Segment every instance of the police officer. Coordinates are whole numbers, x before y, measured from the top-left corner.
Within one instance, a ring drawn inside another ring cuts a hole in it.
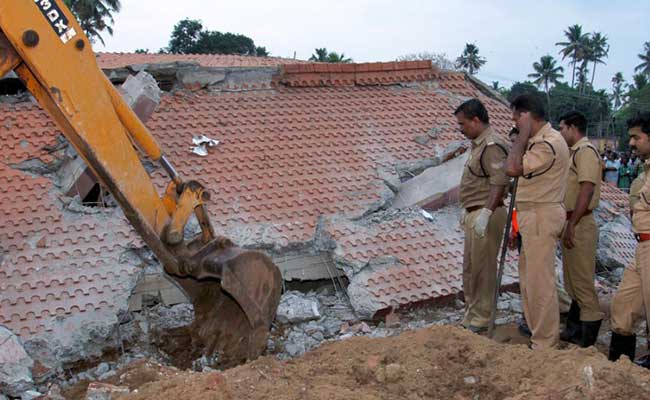
[[[571,161],[564,204],[566,209],[567,221],[563,234],[562,249],[564,284],[567,291],[572,300],[564,330],[560,333],[560,339],[577,344],[582,347],[589,347],[596,342],[599,329],[604,315],[600,309],[595,287],[595,274],[598,228],[592,212],[599,205],[602,170],[601,158],[596,148],[585,135],[587,122],[583,114],[574,111],[560,117],[560,132],[570,148]]]
[[[531,331],[531,347],[534,349],[555,348],[559,341],[559,309],[555,275],[555,255],[558,242],[566,220],[566,212],[563,204],[570,159],[568,147],[561,135],[546,121],[546,112],[543,101],[537,97],[529,95],[523,95],[516,98],[511,104],[514,122],[520,133],[514,143],[506,163],[506,175],[520,177],[517,192],[516,203],[520,231],[522,239],[522,250],[519,263],[520,289],[525,319]]]
[[[490,319],[495,290],[497,269],[497,256],[502,239],[507,213],[503,205],[504,196],[509,179],[505,174],[504,170],[508,147],[507,139],[493,131],[489,124],[489,117],[485,106],[477,99],[471,99],[460,105],[454,112],[461,131],[472,142],[469,158],[465,165],[460,186],[460,200],[464,210],[461,220],[465,233],[463,272],[463,288],[465,300],[465,311],[462,325],[474,332],[478,333],[487,329]]]
[[[633,361],[636,347],[635,324],[640,317],[645,316],[647,321],[650,321],[650,174],[648,173],[650,166],[650,113],[644,113],[627,121],[630,139],[630,146],[637,151],[640,156],[645,159],[645,173],[641,181],[631,189],[632,207],[632,223],[635,236],[638,242],[636,251],[634,264],[625,270],[617,292],[613,299],[611,307],[611,324],[612,334],[609,352],[609,359],[615,361],[622,355],[626,355]]]

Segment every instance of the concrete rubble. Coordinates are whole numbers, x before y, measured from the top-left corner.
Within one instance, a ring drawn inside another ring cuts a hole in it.
[[[300,243],[287,243],[273,225],[227,227],[227,235],[242,247],[263,249],[276,259],[289,256],[322,258],[326,264],[345,277],[346,287],[328,282],[309,292],[288,291],[283,294],[266,353],[282,359],[297,357],[327,341],[344,340],[353,336],[383,337],[434,324],[457,324],[462,317],[463,303],[455,294],[447,305],[392,311],[382,317],[377,316],[387,309],[368,290],[366,283],[370,275],[386,269],[403,267],[398,258],[389,256],[355,260],[346,254],[342,244],[333,238],[332,232],[340,228],[371,235],[388,222],[397,219],[419,221],[458,236],[460,210],[455,193],[467,155],[463,143],[455,143],[440,149],[436,159],[387,163],[375,170],[381,200],[345,215],[321,218],[312,237]],[[119,263],[134,268],[142,265],[141,273],[121,278],[124,289],[115,296],[113,310],[76,320],[74,316],[59,322],[59,332],[66,332],[63,325],[70,324],[80,327],[73,335],[42,337],[22,343],[13,333],[0,326],[0,396],[35,398],[44,393],[55,400],[62,390],[89,381],[86,399],[98,400],[111,399],[128,392],[129,388],[102,383],[118,375],[118,371],[136,360],[151,359],[164,364],[174,364],[174,356],[156,348],[156,333],[189,326],[194,317],[191,304],[168,304],[158,299],[151,304],[141,298],[135,310],[128,304],[140,279],[146,274],[161,275],[162,269],[153,256],[139,244],[119,254]],[[161,96],[156,81],[185,87],[219,89],[244,82],[255,82],[261,86],[269,85],[277,68],[238,69],[226,68],[205,69],[191,63],[134,67],[109,72],[109,76],[114,82],[123,81],[134,71],[149,71],[156,79],[142,72],[123,85],[125,99],[140,113],[151,114]],[[612,207],[606,204],[597,216],[601,229],[598,262],[603,269],[618,270],[625,266],[616,243],[629,228],[627,216],[611,214]],[[66,195],[86,171],[83,161],[64,145],[60,150],[64,155],[56,165],[46,165],[35,160],[28,160],[14,167],[33,174],[50,176]],[[517,290],[516,259],[509,258],[503,284],[513,291],[503,293],[499,299],[497,324],[513,323],[522,318],[522,305]],[[65,212],[78,216],[91,215],[95,218],[119,218],[121,211],[114,209],[103,211],[82,205],[80,197],[68,197],[61,201]],[[192,364],[196,370],[210,370],[211,360],[197,358]],[[429,134],[413,139],[425,146],[437,133],[434,127]],[[106,350],[117,350],[121,353],[116,360],[101,359]],[[70,371],[68,366],[83,359],[91,360],[90,365]],[[598,278],[601,286],[611,287],[617,275]],[[201,230],[193,219],[185,232],[189,235]],[[33,375],[35,358],[40,366],[37,380]],[[556,262],[559,286],[561,287],[561,262]],[[431,211],[430,219],[422,215],[421,206]],[[476,384],[475,377],[464,377],[466,384]],[[561,293],[564,311],[567,304],[566,293]],[[62,386],[51,386],[52,381]]]
[[[85,400],[109,400],[116,399],[118,396],[130,393],[130,391],[128,387],[117,386],[104,383],[92,382],[88,387],[86,395]]]
[[[317,298],[305,296],[298,292],[288,292],[284,294],[278,307],[276,319],[283,324],[290,323],[294,324],[318,319],[321,317],[320,304]]]
[[[6,395],[12,397],[19,397],[34,388],[34,383],[31,370],[34,365],[34,361],[25,350],[21,341],[15,334],[5,327],[0,326],[0,395]]]

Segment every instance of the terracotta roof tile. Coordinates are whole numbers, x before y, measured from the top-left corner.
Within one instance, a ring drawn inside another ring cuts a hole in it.
[[[96,54],[99,67],[105,69],[111,69],[125,67],[130,65],[149,64],[157,64],[175,62],[193,62],[205,67],[250,67],[273,66],[288,64],[294,64],[307,63],[307,61],[276,57],[262,57],[216,54],[147,54],[125,53],[105,53],[101,52]]]
[[[452,113],[464,96],[477,96],[487,103],[495,128],[504,132],[510,127],[508,108],[486,97],[459,73],[440,72],[432,82],[403,86],[283,87],[268,90],[233,92],[180,92],[164,95],[158,108],[147,124],[182,176],[201,180],[212,194],[209,208],[217,231],[254,242],[267,240],[275,247],[313,240],[321,216],[359,217],[380,202],[386,188],[376,169],[381,166],[391,166],[400,161],[434,158],[441,147],[462,139]],[[50,119],[36,104],[0,105],[0,124],[9,132],[0,144],[0,241],[4,257],[0,269],[0,289],[3,293],[0,311],[0,322],[26,336],[52,328],[48,316],[110,308],[122,278],[138,272],[137,267],[119,258],[126,249],[142,244],[124,219],[112,220],[100,214],[73,214],[63,211],[58,192],[49,178],[31,175],[11,167],[29,159],[54,160],[51,149],[57,145],[59,133]],[[391,294],[399,293],[399,302],[458,292],[460,285],[460,237],[442,237],[429,226],[416,224],[382,232],[375,237],[339,236],[348,255],[360,259],[379,256],[387,252],[396,255],[403,265],[393,273],[400,280],[397,286],[381,283],[389,278],[378,276],[373,291],[386,302]],[[199,157],[188,152],[193,134],[205,134],[222,142],[205,157]],[[359,67],[364,69],[407,68],[401,63],[382,63]],[[160,169],[153,172],[154,181],[162,193],[166,180]],[[428,146],[419,144],[413,139],[428,133],[434,137]],[[36,246],[45,236],[45,248]]]
[[[462,292],[462,265],[464,240],[462,231],[454,224],[457,217],[449,215],[447,219],[430,222],[418,214],[408,213],[404,216],[399,215],[395,220],[388,220],[372,224],[360,224],[336,221],[326,228],[338,243],[335,253],[336,257],[346,259],[363,266],[376,260],[394,261],[367,274],[359,274],[360,279],[352,278],[353,283],[361,286],[367,290],[373,298],[364,300],[375,304],[376,312],[389,307],[397,308],[408,304],[440,298]],[[516,253],[509,253],[507,260],[507,268],[512,271],[517,261]]]

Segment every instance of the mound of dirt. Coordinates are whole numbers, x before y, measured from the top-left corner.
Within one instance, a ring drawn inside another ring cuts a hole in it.
[[[223,372],[195,373],[168,370],[156,372],[157,380],[143,385],[130,394],[119,399],[209,399],[220,400],[249,399],[353,399],[357,400],[386,399],[482,399],[528,400],[533,399],[639,399],[650,398],[650,372],[634,365],[627,358],[613,364],[594,348],[561,350],[533,351],[522,345],[501,344],[452,326],[434,326],[387,338],[355,337],[344,341],[327,344],[299,358],[284,362],[268,357],[261,358],[251,363]],[[121,376],[133,376],[138,371],[130,371]],[[130,385],[133,390],[133,382],[123,382]]]

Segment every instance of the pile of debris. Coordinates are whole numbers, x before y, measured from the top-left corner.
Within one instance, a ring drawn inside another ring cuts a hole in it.
[[[144,64],[112,75],[120,83],[134,70],[140,73],[127,79],[121,90],[129,103],[150,128],[183,176],[204,178],[214,196],[208,206],[218,230],[243,247],[265,250],[282,270],[286,287],[319,286],[307,294],[286,289],[268,345],[268,355],[286,361],[327,343],[356,336],[387,337],[425,326],[457,323],[462,318],[462,231],[458,224],[458,186],[468,144],[456,130],[452,110],[468,97],[478,97],[487,104],[495,128],[503,130],[510,126],[509,110],[490,89],[461,73],[436,70],[426,63],[360,63],[352,66],[305,65],[240,68]],[[187,332],[194,313],[181,291],[164,278],[160,264],[129,226],[121,211],[55,128],[51,120],[35,104],[0,104],[0,123],[10,134],[0,146],[3,156],[0,162],[0,242],[3,246],[0,261],[0,324],[5,325],[0,342],[8,346],[0,375],[0,393],[27,398],[43,393],[73,390],[94,381],[110,381],[137,359],[185,369],[208,372],[220,360],[204,356],[193,346]],[[631,239],[624,195],[606,187],[597,217],[602,227],[599,251],[600,293],[609,296],[631,258]],[[498,324],[509,324],[521,318],[521,306],[517,293],[516,252],[508,255]],[[145,160],[144,165],[161,192],[167,178],[160,168]],[[162,76],[174,82],[164,94],[157,86]],[[186,228],[186,237],[200,231],[195,219]],[[146,74],[145,69],[155,73],[158,81]]]

